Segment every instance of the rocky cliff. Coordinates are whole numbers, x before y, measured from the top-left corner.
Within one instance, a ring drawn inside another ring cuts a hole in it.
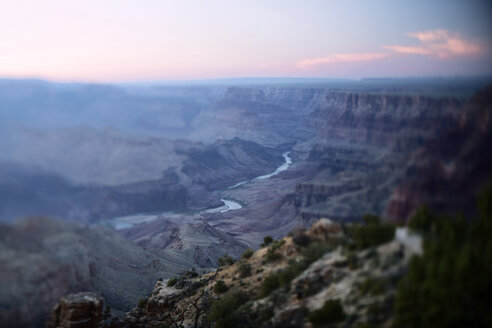
[[[437,98],[428,96],[412,95],[398,95],[340,92],[328,92],[309,116],[307,120],[308,126],[318,130],[321,137],[326,140],[344,140],[352,142],[394,147],[398,150],[405,150],[415,148],[426,138],[437,135],[451,126],[461,110],[462,101],[451,98]]]
[[[406,220],[421,206],[425,205],[440,213],[454,213],[461,212],[470,215],[474,215],[475,201],[478,193],[492,178],[491,166],[492,156],[490,149],[492,142],[492,87],[479,91],[449,129],[437,137],[428,140],[424,146],[410,158],[401,183],[395,191],[386,211],[386,218],[393,220]]]
[[[103,327],[104,323],[103,318],[103,299],[96,294],[89,292],[81,292],[83,293],[70,294],[62,298],[56,306],[52,309],[50,320],[46,323],[46,328],[92,328]]]

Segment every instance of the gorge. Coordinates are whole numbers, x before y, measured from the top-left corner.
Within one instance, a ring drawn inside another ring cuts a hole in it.
[[[258,248],[266,234],[280,239],[299,226],[309,226],[321,217],[342,223],[359,222],[365,214],[371,213],[393,221],[406,221],[420,205],[427,204],[437,211],[468,209],[475,196],[491,178],[490,164],[490,90],[483,81],[472,81],[458,94],[453,91],[453,81],[435,82],[424,88],[414,81],[362,81],[339,85],[274,85],[141,87],[92,85],[66,85],[37,81],[2,80],[0,84],[0,147],[0,231],[2,278],[0,282],[0,320],[12,326],[39,326],[46,321],[49,311],[59,298],[70,292],[91,291],[101,294],[116,314],[122,314],[151,292],[156,282],[195,268],[199,273],[213,271],[223,255],[239,258],[246,248]],[[466,199],[444,203],[448,190],[465,190]],[[461,147],[447,146],[446,139]],[[101,119],[97,123],[91,119],[95,115]],[[54,125],[50,118],[60,118]],[[31,293],[36,284],[39,292]],[[83,101],[71,102],[74,97]]]

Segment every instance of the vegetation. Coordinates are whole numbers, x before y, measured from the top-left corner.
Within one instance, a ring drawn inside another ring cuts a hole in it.
[[[264,247],[269,245],[275,240],[270,236],[268,235],[264,237],[263,242],[261,246],[262,247]]]
[[[245,250],[242,254],[241,258],[243,259],[247,259],[251,258],[254,253],[254,250],[250,248],[249,248]]]
[[[243,292],[239,290],[232,290],[226,294],[219,299],[214,302],[211,307],[209,316],[209,320],[214,323],[214,327],[218,328],[237,327],[242,322],[242,317],[238,309],[249,300],[248,296]]]
[[[111,318],[111,307],[110,305],[106,305],[103,315],[103,319],[105,320],[109,320],[107,319]]]
[[[191,270],[187,270],[184,275],[185,278],[189,278],[189,279],[198,277],[200,275],[195,271],[197,270],[193,267]]]
[[[351,239],[350,248],[356,250],[360,250],[381,245],[394,239],[395,227],[392,223],[382,223],[379,217],[372,215],[365,215],[363,218],[365,224],[355,224],[347,228],[348,235]]]
[[[285,244],[285,240],[279,240],[281,241],[276,241],[272,242],[265,255],[265,260],[268,262],[273,262],[278,260],[281,259],[282,255],[277,250]]]
[[[251,276],[252,272],[251,266],[250,264],[245,262],[241,262],[239,265],[238,270],[240,277],[241,278],[245,278]]]
[[[324,326],[328,324],[331,324],[343,321],[346,317],[343,307],[339,299],[334,300],[327,300],[324,304],[322,308],[315,311],[311,312],[308,316],[309,321],[315,326]]]
[[[299,246],[304,247],[308,246],[311,242],[311,238],[307,235],[306,231],[307,230],[303,228],[299,228],[295,230],[290,234],[294,243]]]
[[[218,262],[219,266],[226,266],[231,265],[235,262],[233,258],[226,254],[219,258],[218,257]]]
[[[321,242],[313,242],[301,250],[301,254],[303,257],[304,261],[308,264],[310,264],[314,262],[320,258],[326,253],[332,250],[331,246]]]
[[[409,224],[413,229],[421,231],[424,237],[424,252],[422,256],[412,258],[409,264],[407,275],[402,278],[398,288],[395,311],[396,315],[394,327],[492,327],[492,304],[490,294],[492,287],[492,220],[492,189],[490,185],[479,199],[479,218],[468,221],[462,217],[453,218],[449,217],[437,217],[424,208],[411,219]]]
[[[292,262],[284,269],[270,274],[265,277],[261,283],[258,296],[261,298],[265,297],[275,290],[283,286],[286,286],[304,270],[308,266],[304,264],[306,263]]]
[[[259,298],[263,298],[267,296],[272,292],[281,286],[280,285],[279,273],[271,273],[265,277],[262,282],[259,289],[259,295],[258,293]]]
[[[175,286],[179,279],[178,277],[174,276],[175,277],[171,277],[167,282],[167,286],[170,287]]]
[[[229,289],[229,288],[225,283],[223,280],[218,280],[214,286],[214,292],[218,294],[222,294],[228,291]]]
[[[142,309],[145,308],[145,307],[147,303],[147,299],[143,298],[140,298],[138,302],[138,308]]]
[[[384,293],[388,284],[387,280],[384,278],[368,278],[362,282],[359,286],[359,291],[360,295],[372,295],[372,296],[385,294]]]

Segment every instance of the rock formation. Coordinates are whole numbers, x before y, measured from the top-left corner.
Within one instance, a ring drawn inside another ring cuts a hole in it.
[[[46,325],[46,328],[95,328],[104,326],[103,315],[103,300],[97,294],[88,292],[80,292],[82,293],[70,294],[62,298],[58,304],[52,310],[50,319]]]

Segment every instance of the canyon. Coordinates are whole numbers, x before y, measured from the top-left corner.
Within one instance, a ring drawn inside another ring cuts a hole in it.
[[[393,221],[406,221],[420,205],[427,204],[437,211],[467,210],[477,193],[491,177],[487,147],[490,142],[490,88],[485,89],[482,81],[467,84],[433,83],[424,88],[414,81],[366,81],[337,85],[290,85],[151,87],[52,84],[40,81],[6,81],[0,82],[0,129],[0,211],[3,278],[2,322],[15,327],[18,316],[28,314],[22,324],[41,325],[58,299],[69,292],[92,291],[101,294],[117,313],[129,310],[142,297],[149,294],[158,278],[167,278],[193,268],[200,272],[213,271],[222,255],[238,258],[246,248],[258,248],[266,234],[280,239],[299,226],[307,227],[322,217],[344,223],[359,222],[364,214],[371,213]],[[452,191],[463,190],[467,198],[457,203],[448,195]],[[31,291],[38,282],[43,282],[35,295]],[[16,274],[24,277],[22,282],[12,282]],[[134,286],[120,295],[123,286]],[[33,302],[23,304],[28,297]]]

